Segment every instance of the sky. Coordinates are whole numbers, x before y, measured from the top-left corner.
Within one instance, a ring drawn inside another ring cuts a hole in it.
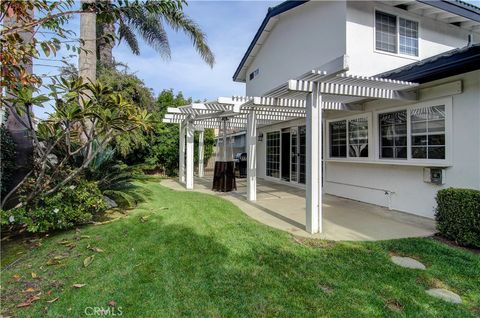
[[[114,56],[117,61],[127,64],[130,72],[134,73],[157,95],[164,89],[172,89],[176,92],[182,91],[185,97],[191,97],[195,100],[213,100],[220,96],[244,95],[244,84],[233,82],[232,77],[239,63],[265,16],[269,7],[276,5],[282,1],[190,1],[185,11],[201,28],[207,34],[207,41],[215,56],[216,62],[213,68],[207,65],[196,52],[189,38],[182,32],[176,32],[167,28],[172,55],[170,60],[166,60],[139,38],[141,55],[134,56],[126,44],[121,43],[114,48]],[[43,74],[47,83],[49,76],[58,74],[58,66],[63,65],[59,60],[72,54],[63,49],[53,58],[43,58],[34,62],[34,72]],[[79,16],[70,21],[67,27],[79,35]],[[35,110],[36,115],[40,118],[46,118],[51,107]],[[78,56],[73,56],[67,60],[77,65]]]

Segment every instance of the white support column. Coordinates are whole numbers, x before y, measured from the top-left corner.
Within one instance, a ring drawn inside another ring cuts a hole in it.
[[[306,103],[306,126],[307,130],[306,137],[306,228],[307,232],[314,234],[322,231],[322,188],[321,184],[322,176],[322,135],[322,119],[321,96],[319,92],[320,83],[314,82],[312,92],[307,96]]]
[[[184,126],[181,122],[179,125],[179,182],[181,183],[185,183],[185,128]]]
[[[257,124],[256,115],[255,111],[249,111],[247,119],[247,133],[246,137],[247,155],[247,200],[252,201],[256,201],[256,162],[257,158],[256,149],[256,139],[257,135],[256,128]]]
[[[186,128],[186,189],[192,190],[194,186],[194,127],[193,122],[187,121]]]
[[[198,176],[200,177],[204,177],[204,131],[200,131],[199,134],[198,153],[198,159],[199,157],[198,166]]]

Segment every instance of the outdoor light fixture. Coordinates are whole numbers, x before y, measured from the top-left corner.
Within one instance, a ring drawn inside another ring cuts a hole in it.
[[[263,138],[263,133],[260,133],[258,136],[257,140],[260,142],[262,142]]]

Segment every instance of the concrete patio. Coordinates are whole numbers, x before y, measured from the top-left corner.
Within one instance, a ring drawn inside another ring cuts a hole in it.
[[[428,219],[396,211],[390,211],[386,208],[351,200],[328,195],[323,196],[324,229],[323,233],[311,234],[305,230],[306,206],[305,199],[305,189],[258,179],[257,184],[257,201],[251,202],[246,200],[246,179],[237,179],[237,191],[228,193],[214,192],[210,190],[212,183],[211,176],[203,178],[195,178],[195,191],[217,195],[230,201],[252,218],[267,225],[299,236],[332,240],[350,240],[354,241],[369,240],[382,240],[412,237],[420,237],[429,236],[435,233],[435,224],[433,220]],[[162,180],[162,184],[175,190],[186,191],[184,186],[174,179]]]

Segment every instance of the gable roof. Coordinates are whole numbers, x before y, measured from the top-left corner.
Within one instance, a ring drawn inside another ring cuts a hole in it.
[[[245,82],[246,73],[242,76],[245,78],[240,78],[240,74],[246,66],[246,63],[261,36],[271,31],[266,29],[271,19],[285,12],[295,8],[309,1],[310,0],[287,0],[274,7],[270,7],[266,15],[249,46],[235,72],[233,76],[233,81],[241,82]],[[480,8],[472,4],[470,4],[460,0],[417,0],[417,2],[428,5],[465,18],[476,22],[480,22]]]
[[[480,44],[476,44],[460,48],[451,50],[425,59],[390,71],[379,74],[377,77],[420,83],[428,82],[473,71],[480,69]]]

